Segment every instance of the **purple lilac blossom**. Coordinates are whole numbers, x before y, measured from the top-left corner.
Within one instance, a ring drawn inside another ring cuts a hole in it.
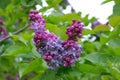
[[[7,32],[5,26],[4,28],[4,23],[1,17],[0,18],[0,39],[1,39],[7,36]]]
[[[72,20],[72,25],[71,26],[67,28],[66,33],[69,37],[69,39],[75,39],[83,37],[82,36],[82,32],[84,25],[85,24],[81,23],[81,21]]]
[[[45,60],[47,64],[49,69],[57,70],[58,69],[62,66],[67,67],[73,66],[77,59],[78,60],[80,56],[81,51],[82,53],[82,49],[81,45],[78,44],[77,40],[75,40],[73,39],[74,35],[76,37],[81,37],[83,28],[83,24],[79,21],[73,20],[73,22],[70,28],[67,29],[68,34],[69,38],[69,39],[65,41],[61,40],[60,39],[60,38],[53,33],[50,32],[45,29],[46,24],[44,19],[40,16],[38,11],[32,10],[30,12],[30,16],[29,20],[32,21],[30,27],[32,29],[35,31],[35,34],[33,38],[33,42],[36,47],[37,51],[40,53],[41,57]],[[72,37],[69,33],[71,32],[73,36]]]
[[[30,24],[30,28],[36,32],[40,32],[45,31],[45,27],[46,25],[45,20],[41,17],[43,16],[39,15],[39,12],[35,10],[31,10],[29,16],[29,20],[33,22]]]
[[[62,44],[62,45],[64,48],[64,54],[62,55],[63,61],[63,66],[66,67],[74,65],[75,61],[79,59],[80,55],[81,51],[82,53],[82,49],[81,45],[79,45],[77,41],[73,40],[66,40],[68,41],[64,41]]]

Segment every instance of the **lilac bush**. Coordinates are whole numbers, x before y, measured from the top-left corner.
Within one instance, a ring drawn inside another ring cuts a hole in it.
[[[36,47],[37,51],[40,53],[41,57],[45,60],[47,64],[49,69],[53,69],[54,70],[58,69],[62,66],[64,67],[68,67],[73,66],[77,59],[78,60],[80,56],[81,51],[82,53],[82,48],[80,44],[79,45],[77,39],[81,37],[82,35],[83,26],[85,26],[80,22],[82,21],[78,21],[74,20],[73,19],[72,24],[71,26],[67,28],[66,34],[67,34],[69,38],[66,41],[60,40],[60,38],[53,33],[50,32],[45,29],[46,24],[44,19],[43,19],[41,15],[39,15],[39,12],[35,10],[31,10],[30,12],[29,19],[31,22],[30,27],[33,31],[34,29],[35,34],[33,38],[33,42]]]

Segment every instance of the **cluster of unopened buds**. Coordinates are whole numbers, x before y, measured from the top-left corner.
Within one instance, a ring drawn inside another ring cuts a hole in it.
[[[81,21],[78,21],[74,20],[73,19],[72,24],[71,26],[67,28],[66,33],[68,35],[68,39],[64,41],[63,40],[59,40],[61,39],[53,33],[50,32],[46,30],[45,25],[46,27],[46,23],[45,20],[41,17],[43,16],[39,15],[39,12],[35,10],[30,10],[29,17],[30,22],[31,20],[30,27],[33,31],[34,30],[35,33],[33,38],[33,42],[36,47],[36,49],[44,60],[45,60],[47,64],[49,69],[53,69],[54,70],[58,69],[62,66],[65,67],[69,67],[74,65],[76,61],[77,60],[78,60],[82,51],[82,48],[80,44],[79,45],[77,39],[81,37],[82,35],[82,31],[84,26],[82,22],[81,24]]]
[[[7,36],[6,28],[4,27],[4,23],[1,17],[0,18],[0,40],[5,37]]]

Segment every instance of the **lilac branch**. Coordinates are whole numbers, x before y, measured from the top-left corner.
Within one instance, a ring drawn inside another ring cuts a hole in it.
[[[15,35],[20,33],[26,29],[27,29],[28,25],[29,26],[28,22],[27,22],[24,27],[20,29],[13,33],[11,34]],[[0,42],[2,42],[12,37],[9,35],[7,36],[6,37],[1,39]]]

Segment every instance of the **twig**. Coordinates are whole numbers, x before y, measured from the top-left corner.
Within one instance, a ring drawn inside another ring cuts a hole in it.
[[[29,26],[28,22],[27,22],[24,27],[20,29],[13,33],[13,35],[15,35],[21,33],[23,31]],[[6,35],[6,37],[1,39],[0,42],[2,42],[7,39],[11,37],[9,34],[7,37]]]

